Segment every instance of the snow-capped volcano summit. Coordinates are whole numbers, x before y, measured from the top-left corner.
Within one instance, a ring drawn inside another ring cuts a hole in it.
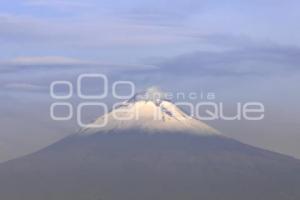
[[[215,130],[204,123],[187,115],[178,107],[163,97],[162,93],[154,95],[157,90],[153,89],[137,94],[131,99],[122,103],[110,112],[98,118],[87,128],[78,134],[67,137],[33,154],[4,163],[0,165],[0,199],[11,200],[51,200],[55,199],[90,200],[113,200],[117,199],[128,200],[193,200],[197,199],[214,200],[300,200],[300,161],[293,158],[247,145],[228,137],[221,135]],[[93,128],[100,125],[107,120],[103,127]],[[156,112],[160,118],[153,118]]]
[[[82,135],[89,135],[89,134],[113,132],[121,130],[141,130],[145,132],[155,133],[159,132],[184,133],[204,135],[219,134],[219,132],[201,121],[190,116],[183,111],[175,104],[168,100],[163,92],[157,88],[151,87],[145,91],[136,94],[130,99],[114,107],[111,112],[105,114],[96,119],[93,123],[89,124],[84,130],[79,133]]]
[[[129,100],[127,101],[132,102],[134,102],[142,100],[147,101],[152,101],[158,103],[162,101],[163,100],[168,100],[167,95],[168,94],[164,92],[159,88],[154,86],[149,88],[144,91],[137,93]]]

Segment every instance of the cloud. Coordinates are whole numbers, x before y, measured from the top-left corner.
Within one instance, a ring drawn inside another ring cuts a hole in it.
[[[63,67],[71,67],[88,66],[86,67],[92,66],[96,66],[100,64],[100,63],[89,61],[82,60],[69,57],[57,56],[24,56],[22,57],[17,57],[10,59],[4,60],[0,60],[0,72],[5,73],[14,73],[20,71],[36,69],[57,69]]]
[[[124,18],[130,19],[136,23],[143,24],[149,24],[168,27],[169,26],[183,26],[185,22],[189,19],[189,17],[195,14],[200,14],[204,9],[207,5],[208,1],[200,0],[202,1],[196,0],[188,0],[184,1],[180,0],[163,0],[165,1],[157,0],[152,0],[136,1],[132,0],[126,3],[130,6],[123,5],[121,9],[118,9],[119,12],[116,14]]]
[[[17,57],[10,60],[9,62],[14,65],[63,65],[82,64],[89,64],[90,62],[77,59],[68,57],[58,56],[35,56],[31,57]]]
[[[144,47],[144,46],[151,47],[163,44],[175,44],[188,40],[188,38],[183,36],[180,29],[158,27],[153,25],[141,24],[126,20],[122,20],[114,16],[106,15],[97,15],[96,17],[78,18],[65,18],[61,19],[53,18],[41,18],[25,15],[0,14],[0,37],[6,47],[18,48],[21,43],[22,45],[22,49],[26,48],[30,51],[46,50],[53,49],[57,51],[73,50],[94,49],[101,48]]]
[[[84,73],[101,73],[114,78],[118,75],[119,79],[125,71],[132,71],[136,72],[157,69],[154,65],[136,64],[123,64],[107,63],[96,60],[86,60],[72,57],[54,56],[26,56],[18,57],[6,60],[0,60],[0,91],[18,90],[27,91],[44,92],[49,86],[52,81],[57,80],[68,80],[72,81],[76,80],[77,76]]]
[[[154,0],[137,1],[133,0],[117,0],[113,2],[109,0],[77,0],[73,1],[69,0],[29,0],[26,7],[21,3],[14,2],[20,11],[16,14],[7,10],[8,14],[0,14],[0,28],[1,48],[3,52],[2,57],[25,55],[46,55],[55,53],[61,55],[79,55],[83,57],[100,57],[112,62],[117,61],[126,63],[153,56],[173,56],[199,50],[207,51],[206,46],[213,45],[217,48],[230,48],[234,45],[243,45],[244,39],[238,40],[227,35],[245,35],[257,40],[269,38],[278,42],[293,44],[299,44],[299,35],[294,24],[297,14],[293,9],[284,15],[277,15],[281,9],[297,8],[291,2],[285,6],[271,5],[267,8],[266,3],[270,0],[264,0],[262,4],[257,1],[244,3],[234,1],[232,7],[224,6],[224,2],[201,0],[176,1],[166,0],[162,1]],[[74,12],[58,13],[53,10],[54,6],[58,7],[62,6],[75,8]],[[251,14],[254,8],[260,12],[256,15]],[[268,20],[279,16],[281,20]],[[86,4],[91,6],[86,9],[82,8]],[[263,13],[268,17],[260,17]]]
[[[17,82],[19,83],[9,83],[4,86],[5,89],[7,89],[20,90],[25,91],[39,91],[48,89],[48,87],[37,85],[29,83]]]
[[[300,48],[297,47],[274,45],[264,46],[257,47],[253,46],[249,46],[227,50],[219,51],[198,51],[165,59],[156,65],[160,68],[156,73],[163,73],[181,76],[252,76],[271,75],[283,73],[282,74],[299,72],[300,68],[300,58],[296,55],[300,55]]]
[[[25,5],[30,6],[43,6],[59,8],[74,7],[86,7],[91,5],[83,1],[74,0],[70,1],[72,0],[28,0],[24,2]]]
[[[134,64],[121,64],[107,63],[99,61],[89,60],[85,60],[76,58],[61,56],[25,56],[21,57],[16,57],[11,59],[5,60],[0,60],[0,72],[13,72],[33,69],[45,69],[49,70],[54,69],[68,70],[68,68],[71,70],[77,68],[86,69],[86,70],[95,68],[112,71],[117,70],[135,70],[156,69],[156,67],[152,65]]]

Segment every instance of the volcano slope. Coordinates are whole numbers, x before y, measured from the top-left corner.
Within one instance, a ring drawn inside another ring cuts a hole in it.
[[[183,133],[159,133],[155,134],[141,133],[138,129],[122,133],[96,134],[88,136],[75,136],[69,137],[38,152],[31,155],[4,163],[0,167],[0,198],[7,200],[48,200],[52,199],[59,200],[112,200],[116,199],[135,200],[144,199],[179,200],[183,199],[190,200],[200,199],[213,200],[219,199],[226,200],[283,200],[293,199],[298,200],[300,196],[300,162],[293,158],[253,147],[222,136],[199,136]]]
[[[170,102],[166,101],[151,101],[135,97],[134,99],[126,102],[117,108],[95,120],[91,126],[48,147],[30,155],[0,164],[0,199],[7,200],[147,200],[254,200],[300,200],[300,161],[290,157],[244,144],[238,141],[224,136],[219,132],[200,121],[186,116],[180,109]],[[114,113],[121,110],[122,117],[134,116],[134,120],[122,120],[112,117]],[[108,120],[107,126],[99,128],[90,128],[102,123],[104,118]],[[155,112],[162,117],[158,120],[154,120],[150,115]]]

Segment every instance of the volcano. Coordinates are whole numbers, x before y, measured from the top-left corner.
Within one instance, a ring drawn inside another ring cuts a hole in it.
[[[0,199],[7,200],[149,200],[253,200],[300,200],[300,161],[291,157],[254,147],[224,136],[221,132],[194,118],[189,116],[173,103],[167,100],[153,89],[137,94],[131,99],[122,103],[90,124],[79,132],[39,151],[30,155],[0,164]]]

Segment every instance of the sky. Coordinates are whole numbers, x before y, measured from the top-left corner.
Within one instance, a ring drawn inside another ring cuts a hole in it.
[[[233,110],[237,102],[256,101],[262,102],[266,108],[265,119],[260,121],[219,121],[207,122],[226,134],[243,142],[300,158],[299,88],[300,76],[300,43],[299,12],[300,2],[295,0],[254,0],[250,1],[232,0],[223,1],[209,0],[188,0],[184,1],[174,0],[114,0],[12,0],[0,2],[0,123],[0,161],[8,160],[40,149],[78,130],[73,119],[69,122],[59,122],[51,120],[49,116],[49,106],[53,101],[49,94],[49,87],[52,81],[63,80],[74,82],[80,73],[103,73],[108,76],[110,85],[117,80],[128,80],[134,82],[139,91],[151,86],[158,86],[167,91],[202,92],[216,92],[216,101],[225,103],[229,112]]]

